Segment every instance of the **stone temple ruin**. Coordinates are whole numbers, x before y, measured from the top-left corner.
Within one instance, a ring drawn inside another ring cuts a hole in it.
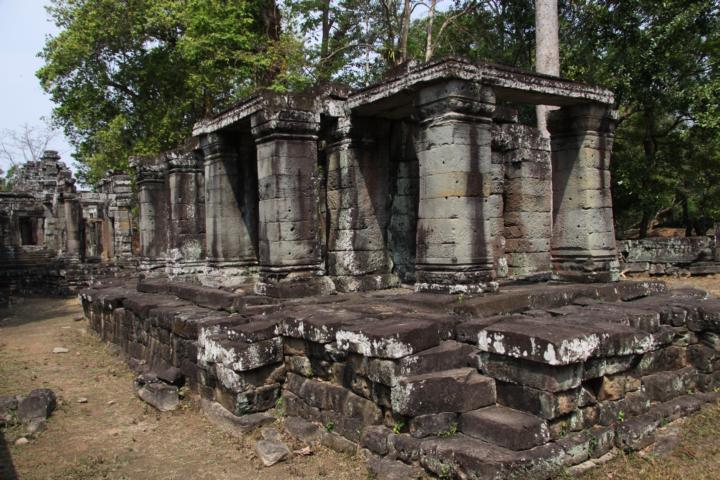
[[[132,194],[130,176],[122,174],[111,174],[98,185],[97,192],[77,192],[72,174],[55,151],[46,151],[39,161],[26,163],[20,168],[11,192],[0,192],[0,265],[0,297],[6,299],[9,295],[19,293],[69,293],[87,285],[88,280],[98,276],[105,276],[133,263],[132,241],[133,229],[131,215]]]
[[[200,395],[207,414],[243,430],[283,415],[288,434],[345,451],[367,450],[372,470],[409,478],[422,472],[444,478],[548,478],[566,468],[605,460],[615,449],[634,450],[652,444],[657,428],[715,399],[720,380],[720,302],[697,290],[668,290],[662,282],[618,282],[618,261],[613,226],[609,165],[613,139],[613,94],[604,89],[499,66],[450,59],[398,70],[384,81],[355,92],[337,85],[289,96],[260,91],[230,109],[195,126],[192,143],[157,157],[134,159],[139,203],[139,280],[103,282],[80,293],[87,319],[104,340],[118,344],[132,367],[145,373],[138,384],[142,397],[163,405],[177,393],[176,379],[181,376]],[[524,105],[556,105],[549,118],[549,140],[521,121]]]

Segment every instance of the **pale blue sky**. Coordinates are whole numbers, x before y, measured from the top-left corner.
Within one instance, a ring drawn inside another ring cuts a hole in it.
[[[37,53],[42,49],[46,36],[57,31],[54,25],[50,20],[44,8],[47,2],[43,0],[0,0],[0,131],[7,129],[17,130],[25,123],[32,125],[41,124],[41,117],[50,117],[53,105],[49,98],[43,91],[35,75],[42,62]],[[63,159],[68,165],[72,164],[72,149],[61,132],[48,147],[59,151]],[[6,170],[8,165],[0,159],[0,168]]]

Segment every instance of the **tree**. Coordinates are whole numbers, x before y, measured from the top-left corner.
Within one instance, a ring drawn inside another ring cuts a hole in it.
[[[282,90],[295,80],[286,61],[299,46],[284,38],[280,29],[279,11],[273,0],[129,0],[123,3],[112,0],[53,0],[48,10],[60,30],[60,34],[48,39],[40,55],[46,64],[36,73],[55,104],[54,116],[75,148],[75,156],[80,166],[80,178],[92,185],[109,169],[126,169],[128,156],[155,153],[182,143],[187,137],[194,122],[227,106],[260,85]]]
[[[30,161],[37,161],[41,158],[43,153],[54,139],[58,137],[58,131],[46,122],[38,125],[23,124],[18,130],[6,129],[0,131],[0,159],[4,160],[12,166],[17,166]]]
[[[670,219],[682,218],[689,231],[694,222],[692,205],[707,205],[714,198],[688,186],[703,184],[692,178],[707,173],[698,167],[717,161],[718,113],[720,106],[720,7],[712,0],[671,0],[660,2],[645,0],[628,0],[607,2],[585,1],[567,2],[563,16],[562,41],[565,74],[571,78],[605,85],[614,91],[620,115],[613,161],[615,213],[621,227],[638,226],[640,236],[646,235],[658,212],[671,212]],[[698,149],[693,142],[703,138],[704,148]],[[700,211],[708,212],[713,209],[703,207]]]

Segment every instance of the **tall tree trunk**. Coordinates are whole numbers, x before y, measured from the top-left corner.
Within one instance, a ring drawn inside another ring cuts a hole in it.
[[[402,21],[401,28],[401,33],[399,49],[399,57],[396,62],[398,64],[404,63],[407,59],[407,48],[408,42],[410,21],[411,11],[411,0],[404,0],[404,6],[402,15],[401,20]]]
[[[329,80],[329,72],[326,66],[327,58],[329,51],[330,23],[330,0],[323,0],[322,5],[322,15],[320,55],[321,61],[320,59],[319,80]]]
[[[432,57],[434,48],[433,41],[433,25],[434,19],[437,0],[431,0],[431,2],[428,13],[427,26],[426,50],[425,53],[425,62],[429,62]]]
[[[654,171],[655,163],[655,159],[657,147],[654,135],[655,123],[655,119],[654,114],[647,109],[644,114],[645,128],[644,133],[643,144],[645,160],[645,164],[648,172]],[[640,228],[640,238],[646,238],[650,225],[651,219],[648,214],[649,206],[643,204],[643,216]],[[643,187],[646,191],[653,191],[649,174],[645,179]]]
[[[557,0],[536,0],[535,22],[536,26],[536,71],[539,73],[558,76],[560,72],[559,43],[559,34],[558,5]],[[547,113],[552,107],[539,105],[536,108],[538,128],[544,136],[548,137],[546,117]]]

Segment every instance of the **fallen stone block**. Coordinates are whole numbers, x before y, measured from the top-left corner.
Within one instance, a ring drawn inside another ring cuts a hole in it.
[[[17,409],[17,415],[20,421],[27,424],[34,419],[47,419],[55,409],[57,404],[56,394],[50,389],[43,388],[33,390],[24,398],[19,403]]]
[[[496,399],[495,383],[493,379],[479,374],[474,368],[462,368],[402,378],[392,389],[391,394],[392,408],[395,413],[408,416],[415,416],[434,413],[447,412],[465,412],[495,403]]]
[[[411,465],[389,459],[376,456],[371,456],[367,463],[368,470],[377,480],[399,480],[423,478],[424,472],[421,468]]]
[[[264,425],[272,424],[276,418],[264,413],[256,413],[239,416],[233,414],[218,403],[207,399],[201,398],[201,409],[208,419],[214,424],[223,430],[239,438],[243,438],[246,433],[254,430]]]
[[[284,424],[285,430],[294,438],[310,446],[318,444],[320,440],[320,427],[302,418],[294,416],[285,417]]]
[[[550,434],[546,422],[533,415],[501,406],[491,406],[464,413],[460,416],[459,428],[464,434],[513,450],[526,450],[547,443],[550,439]]]
[[[138,397],[158,410],[164,412],[174,410],[179,406],[179,396],[178,387],[157,381],[159,382],[145,383],[137,386],[136,392]]]
[[[255,445],[255,451],[258,457],[262,462],[264,466],[268,467],[285,460],[289,457],[290,451],[286,444],[277,440],[258,440]]]

